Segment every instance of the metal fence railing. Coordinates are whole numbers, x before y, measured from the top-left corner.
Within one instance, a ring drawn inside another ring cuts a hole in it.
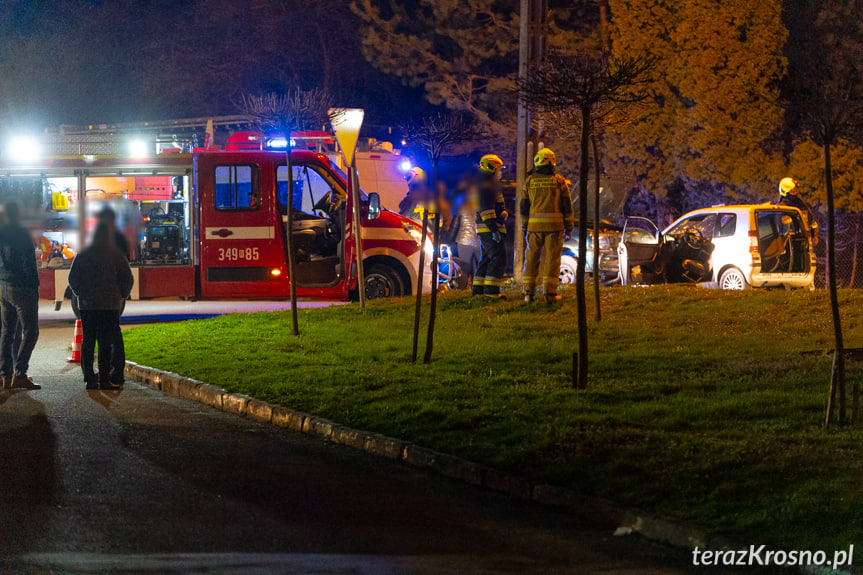
[[[837,287],[863,288],[863,213],[836,214],[836,229],[835,238]],[[817,213],[816,217],[820,230],[818,244],[815,248],[817,263],[815,282],[816,287],[821,288],[826,287],[827,266],[827,218],[826,214]]]

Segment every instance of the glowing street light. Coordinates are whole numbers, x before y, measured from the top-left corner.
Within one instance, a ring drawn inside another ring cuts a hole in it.
[[[6,151],[9,160],[15,163],[22,163],[33,162],[39,159],[42,151],[39,141],[36,137],[23,135],[18,135],[10,138],[7,144]]]
[[[149,147],[147,142],[143,140],[132,140],[129,144],[128,148],[129,150],[129,155],[133,157],[145,157],[149,155]]]

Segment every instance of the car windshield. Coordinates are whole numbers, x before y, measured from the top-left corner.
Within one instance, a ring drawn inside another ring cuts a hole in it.
[[[623,214],[623,208],[628,194],[633,186],[624,179],[600,178],[600,195],[599,210],[600,221],[604,220],[612,223],[619,224]],[[586,220],[593,222],[594,216],[595,180],[588,180],[587,209]],[[572,187],[571,194],[574,218],[579,219],[580,215],[579,204],[579,185],[577,181]]]
[[[348,175],[336,164],[330,159],[329,164],[332,171],[338,176],[342,183],[345,187],[346,190],[347,188]],[[367,200],[368,198],[367,194],[360,188],[360,196],[361,200]]]
[[[688,229],[695,229],[700,232],[701,236],[708,239],[712,238],[716,220],[716,214],[697,214],[680,221],[668,229],[664,235],[668,236],[677,237]]]

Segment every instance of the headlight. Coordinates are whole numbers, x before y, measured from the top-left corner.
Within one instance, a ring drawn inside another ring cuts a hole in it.
[[[606,250],[609,248],[609,244],[607,235],[603,233],[599,235],[599,246],[600,250]]]
[[[422,235],[421,231],[414,226],[405,227],[406,231],[413,238],[419,248],[421,241]],[[427,262],[430,262],[434,254],[433,243],[430,238],[427,237],[425,242],[424,249]]]

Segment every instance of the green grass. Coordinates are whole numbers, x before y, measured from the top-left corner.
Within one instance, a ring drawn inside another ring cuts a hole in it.
[[[129,360],[172,371],[352,426],[394,436],[526,476],[649,509],[741,540],[804,549],[840,549],[863,538],[863,436],[857,428],[822,429],[832,357],[821,352],[833,346],[827,292],[789,291],[724,292],[679,286],[646,288],[603,288],[603,323],[590,322],[590,382],[588,391],[571,390],[571,358],[578,341],[574,292],[565,292],[562,304],[551,309],[517,301],[487,302],[459,294],[445,294],[439,298],[434,358],[430,365],[410,364],[413,310],[411,300],[371,301],[363,314],[356,304],[300,311],[301,337],[291,337],[289,313],[262,313],[135,328],[125,332]],[[851,348],[863,340],[863,292],[844,291],[840,293],[846,341]],[[863,374],[861,364],[848,362],[848,387]]]

